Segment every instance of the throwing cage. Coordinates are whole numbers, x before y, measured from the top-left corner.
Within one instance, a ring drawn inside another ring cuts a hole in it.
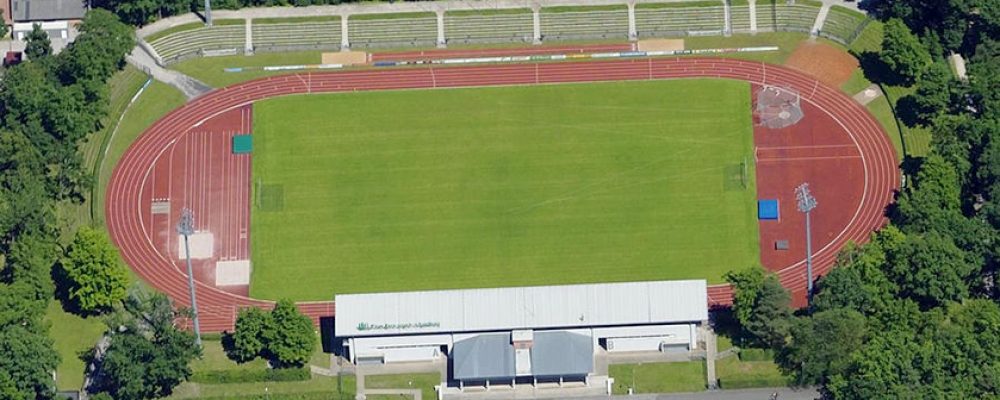
[[[754,118],[757,123],[768,128],[777,129],[784,128],[793,125],[801,120],[804,115],[800,103],[800,96],[798,92],[786,87],[769,86],[765,86],[755,94]]]

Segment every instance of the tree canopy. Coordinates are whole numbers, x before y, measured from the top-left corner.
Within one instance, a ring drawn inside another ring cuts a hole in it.
[[[104,233],[88,227],[79,229],[60,264],[64,280],[61,282],[67,298],[80,312],[91,313],[109,310],[125,297],[128,283],[127,270],[119,263],[117,251]]]
[[[307,363],[316,346],[316,337],[311,320],[300,312],[291,300],[284,299],[278,301],[274,309],[268,312],[255,308],[248,308],[240,311],[235,326],[235,331],[228,336],[227,352],[229,357],[239,362],[246,362],[259,356],[267,358],[273,366],[281,368],[288,367],[300,367]]]

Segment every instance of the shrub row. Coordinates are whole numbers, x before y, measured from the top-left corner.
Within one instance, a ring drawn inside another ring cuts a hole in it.
[[[311,379],[311,372],[306,368],[285,368],[281,369],[260,369],[238,370],[218,370],[200,371],[193,374],[190,381],[197,383],[213,384],[234,383],[263,382],[272,381],[278,382],[283,381],[302,381]]]

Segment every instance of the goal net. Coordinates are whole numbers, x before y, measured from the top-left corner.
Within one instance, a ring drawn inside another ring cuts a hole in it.
[[[755,96],[754,117],[758,124],[773,129],[778,129],[787,127],[793,125],[801,120],[803,116],[803,112],[800,105],[800,97],[799,93],[789,88],[774,86],[765,86],[759,90]]]

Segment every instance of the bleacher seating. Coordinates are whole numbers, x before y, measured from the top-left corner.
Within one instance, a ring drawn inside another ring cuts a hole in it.
[[[177,32],[154,40],[149,43],[166,63],[175,62],[187,58],[196,56],[206,51],[233,50],[242,54],[245,44],[245,25],[216,25],[211,27],[203,27]]]
[[[437,41],[437,18],[433,16],[420,16],[412,18],[364,19],[358,18],[349,18],[349,39],[351,46],[364,48],[371,47],[413,46],[434,46]]]
[[[678,36],[684,36],[692,32],[717,32],[721,34],[725,23],[724,7],[720,4],[719,6],[654,8],[636,7],[636,27],[639,37]]]
[[[566,12],[546,12],[543,8],[540,17],[542,39],[550,41],[590,39],[628,39],[628,16],[626,7],[621,7],[621,10],[572,11]]]
[[[322,50],[336,50],[340,48],[341,42],[341,24],[339,20],[325,21],[296,22],[282,23],[253,23],[252,28],[252,39],[255,51],[280,51],[317,49]]]
[[[852,42],[859,32],[867,17],[857,12],[837,6],[831,7],[822,27],[821,28],[820,35],[847,45]]]
[[[806,32],[810,32],[819,12],[819,7],[813,5],[798,3],[789,5],[783,0],[758,1],[756,5],[758,30],[761,31],[783,31]]]
[[[734,33],[746,33],[750,32],[750,9],[748,5],[731,6],[730,8],[732,29]]]
[[[531,42],[533,38],[533,18],[530,9],[525,12],[517,13],[475,14],[445,15],[445,33],[448,43],[492,43],[515,42]]]

